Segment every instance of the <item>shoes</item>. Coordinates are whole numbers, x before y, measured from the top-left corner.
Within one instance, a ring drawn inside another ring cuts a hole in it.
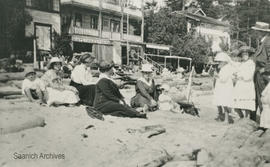
[[[87,106],[89,107],[86,107],[87,114],[92,118],[94,119],[98,119],[104,121],[104,118],[102,113],[97,110],[93,107]]]

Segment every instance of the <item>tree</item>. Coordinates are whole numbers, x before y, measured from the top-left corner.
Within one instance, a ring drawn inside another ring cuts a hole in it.
[[[69,35],[67,34],[62,34],[60,35],[55,32],[54,33],[53,35],[54,39],[54,47],[51,51],[51,54],[54,55],[61,55],[65,56],[68,60],[71,60],[72,59],[73,51],[72,53],[71,43],[71,39]]]
[[[185,0],[166,0],[165,2],[167,6],[167,7],[171,8],[172,11],[178,11],[182,10],[183,6],[183,3],[185,3]]]
[[[25,25],[29,24],[31,22],[32,18],[28,12],[24,9],[25,4],[25,0],[0,0],[0,29],[1,35],[0,37],[1,43],[6,44],[0,46],[0,50],[2,50],[3,54],[7,54],[5,55],[0,55],[1,57],[8,56],[6,55],[12,51],[19,51],[24,50],[25,45]]]

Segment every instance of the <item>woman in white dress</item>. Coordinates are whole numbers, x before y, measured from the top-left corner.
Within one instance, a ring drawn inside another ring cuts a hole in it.
[[[251,58],[252,53],[254,52],[252,48],[245,46],[244,46],[240,48],[238,56],[242,57],[241,58],[241,63],[238,69],[235,73],[236,84],[233,91],[234,93],[234,105],[235,111],[239,114],[239,118],[250,117],[251,112],[255,112],[255,92],[254,81],[253,81],[255,69],[255,64],[253,60]]]
[[[45,92],[46,92],[47,98],[47,103],[49,106],[55,104],[55,105],[64,104],[75,104],[79,102],[78,92],[76,88],[71,86],[65,85],[63,84],[62,79],[59,74],[59,73],[61,69],[62,62],[61,61],[58,57],[53,57],[50,61],[48,65],[48,70],[41,78],[43,85],[42,83],[41,90]]]
[[[214,105],[216,105],[218,109],[218,117],[215,119],[218,121],[228,121],[228,123],[230,123],[229,116],[230,111],[233,104],[233,97],[232,93],[233,87],[233,83],[232,79],[234,70],[231,64],[231,60],[227,53],[223,52],[221,52],[216,55],[215,60],[218,64],[219,69],[220,69],[219,73],[215,75],[216,80],[215,84],[214,93],[214,100],[213,98]]]

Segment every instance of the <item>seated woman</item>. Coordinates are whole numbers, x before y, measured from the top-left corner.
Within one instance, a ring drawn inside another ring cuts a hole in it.
[[[94,102],[94,107],[101,112],[106,115],[106,114],[115,116],[124,117],[131,117],[146,118],[146,114],[138,112],[127,105],[126,104],[123,97],[118,88],[118,87],[111,78],[113,74],[113,64],[104,61],[100,63],[100,67],[99,69],[101,73],[99,77],[99,80],[96,85],[96,94]],[[120,104],[121,101],[124,104]]]
[[[70,85],[75,87],[78,91],[79,92],[79,96],[81,103],[87,105],[92,106],[95,96],[95,82],[93,82],[93,78],[92,76],[90,67],[93,62],[94,62],[95,58],[96,57],[88,53],[85,53],[80,59],[80,65],[75,66],[71,74],[71,81]]]
[[[63,84],[62,79],[59,75],[59,71],[61,70],[62,61],[57,57],[53,57],[48,64],[48,71],[41,77],[42,83],[41,90],[46,92],[47,98],[47,103],[49,106],[53,104],[75,104],[79,102],[78,91],[74,87],[66,85]]]
[[[153,79],[151,79],[152,73],[152,66],[149,64],[143,64],[142,67],[141,71],[142,73],[142,77],[138,79],[138,80],[135,87],[136,93],[136,94],[131,100],[131,106],[134,108],[143,108],[144,111],[150,110],[152,111],[156,109],[157,109],[157,101],[158,99],[156,95],[156,87]]]

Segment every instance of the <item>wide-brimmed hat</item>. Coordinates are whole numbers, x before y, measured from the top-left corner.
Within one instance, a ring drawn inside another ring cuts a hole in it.
[[[95,59],[95,56],[93,54],[86,52],[88,53],[82,53],[81,57],[80,58],[80,62],[85,63],[85,60],[90,59],[88,58]]]
[[[114,63],[112,62],[105,61],[101,61],[99,64],[99,69],[102,70],[110,70],[113,66],[114,68]]]
[[[230,59],[229,55],[225,52],[218,52],[220,53],[216,53],[218,54],[216,55],[214,60],[216,61],[223,62],[230,62],[231,59]]]
[[[241,54],[245,52],[250,53],[252,54],[248,54],[251,56],[254,52],[255,54],[255,50],[251,47],[247,46],[242,46],[241,48],[240,46],[237,56],[241,56]]]
[[[255,26],[252,27],[253,30],[263,31],[266,32],[270,32],[270,27],[268,23],[262,22],[256,22]]]
[[[141,72],[143,72],[148,73],[153,72],[152,67],[154,67],[150,64],[142,64],[142,67]]]
[[[36,73],[34,69],[35,68],[30,68],[26,70],[25,78],[26,77],[28,77],[30,75],[36,75]]]
[[[51,67],[53,63],[57,63],[57,62],[62,64],[62,61],[57,57],[52,57],[47,66],[48,70],[49,69],[53,68]]]

